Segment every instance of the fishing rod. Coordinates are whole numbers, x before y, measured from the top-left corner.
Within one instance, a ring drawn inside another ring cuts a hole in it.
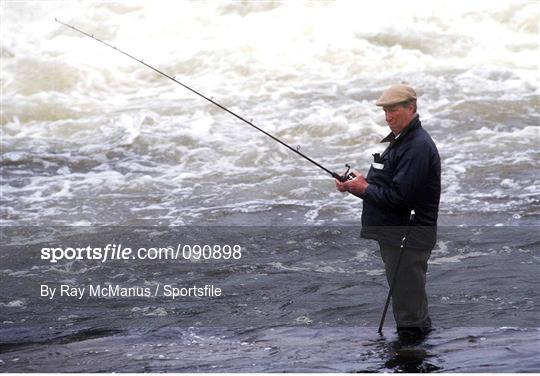
[[[405,252],[406,244],[412,228],[412,224],[415,218],[415,214],[414,209],[410,216],[408,225],[405,233],[402,238],[400,249],[396,265],[395,266],[393,275],[391,280],[387,297],[383,311],[380,321],[378,329],[378,334],[382,335],[383,328],[385,320],[391,297],[392,297],[396,282],[403,254]]]
[[[353,179],[355,176],[350,170],[350,166],[346,163],[347,171],[342,175],[331,171],[299,151],[299,148],[294,148],[256,125],[217,102],[185,84],[179,81],[174,77],[163,72],[128,53],[123,51],[112,45],[98,38],[93,35],[61,21],[55,18],[55,21],[69,28],[93,39],[117,51],[142,64],[165,77],[171,80],[213,104],[249,125],[287,148],[293,152],[307,160],[341,182]]]

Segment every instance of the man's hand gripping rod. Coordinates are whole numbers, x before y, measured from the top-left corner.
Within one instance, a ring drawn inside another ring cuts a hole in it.
[[[271,134],[265,131],[246,119],[230,110],[224,106],[216,102],[212,99],[206,96],[192,88],[184,84],[173,77],[144,62],[142,59],[138,59],[132,55],[121,50],[97,38],[92,35],[73,26],[63,22],[55,18],[55,21],[69,28],[93,39],[117,51],[142,64],[169,79],[182,86],[197,95],[201,97],[244,122],[286,147],[290,150],[302,157],[326,172],[336,179],[342,182],[353,179],[355,177],[353,173],[349,173],[351,167],[346,163],[347,171],[342,175],[340,175],[331,171],[307,156],[299,151],[297,148],[292,147]]]

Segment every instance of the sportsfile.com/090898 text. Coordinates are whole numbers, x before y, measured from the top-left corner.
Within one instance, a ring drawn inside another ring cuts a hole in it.
[[[239,260],[242,256],[242,248],[239,244],[231,245],[226,244],[224,245],[217,244],[211,245],[206,244],[202,245],[198,244],[179,244],[175,247],[152,247],[146,248],[142,247],[134,249],[122,246],[122,244],[108,244],[104,247],[93,247],[89,245],[85,247],[45,247],[40,249],[40,259],[54,263],[65,260],[97,260],[103,262],[115,260]]]

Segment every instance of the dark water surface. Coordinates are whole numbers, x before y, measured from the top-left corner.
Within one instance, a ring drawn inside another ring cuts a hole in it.
[[[1,261],[2,297],[0,303],[0,366],[3,371],[19,372],[174,371],[228,372],[287,371],[301,372],[414,371],[498,372],[536,371],[540,369],[539,331],[538,254],[540,235],[535,227],[442,227],[429,266],[428,291],[435,330],[420,344],[407,346],[397,342],[391,311],[387,318],[384,336],[379,336],[376,331],[387,290],[381,262],[374,243],[358,238],[358,227],[236,227],[177,227],[151,228],[107,227],[99,228],[35,227],[3,228]],[[108,260],[59,260],[56,264],[39,258],[41,247],[98,246],[121,243],[125,247],[163,247],[179,244],[240,244],[243,256],[238,260]],[[221,297],[166,297],[162,295],[146,297],[57,297],[39,297],[42,283],[54,287],[64,284],[74,287],[115,285],[155,289],[157,284],[181,287],[213,285],[224,290]]]

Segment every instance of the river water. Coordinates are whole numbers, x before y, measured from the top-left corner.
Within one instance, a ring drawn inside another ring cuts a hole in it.
[[[0,369],[10,371],[318,371],[442,370],[467,372],[539,371],[540,312],[538,290],[540,194],[539,161],[539,3],[530,1],[487,1],[439,3],[381,1],[370,5],[355,1],[271,2],[111,2],[3,1],[1,6],[2,30],[1,60],[2,111],[0,116],[2,181],[0,216],[2,223],[0,322]],[[338,193],[328,175],[225,112],[138,63],[53,21],[55,17],[89,32],[155,66],[271,132],[331,170],[342,171],[345,162],[366,174],[373,154],[385,148],[378,141],[388,133],[382,112],[373,102],[388,85],[404,81],[417,88],[420,118],[439,148],[443,165],[439,239],[429,264],[428,289],[435,330],[419,347],[402,349],[396,340],[390,312],[384,338],[375,333],[387,289],[375,245],[358,237],[362,200]],[[247,257],[237,262],[220,262],[196,268],[191,263],[72,260],[52,264],[38,257],[42,247],[114,243],[118,237],[135,246],[153,238],[158,245],[192,241],[242,245]],[[223,286],[224,297],[176,300],[157,298],[51,300],[38,296],[41,283],[81,285],[115,283],[150,286],[165,283],[205,283]]]

